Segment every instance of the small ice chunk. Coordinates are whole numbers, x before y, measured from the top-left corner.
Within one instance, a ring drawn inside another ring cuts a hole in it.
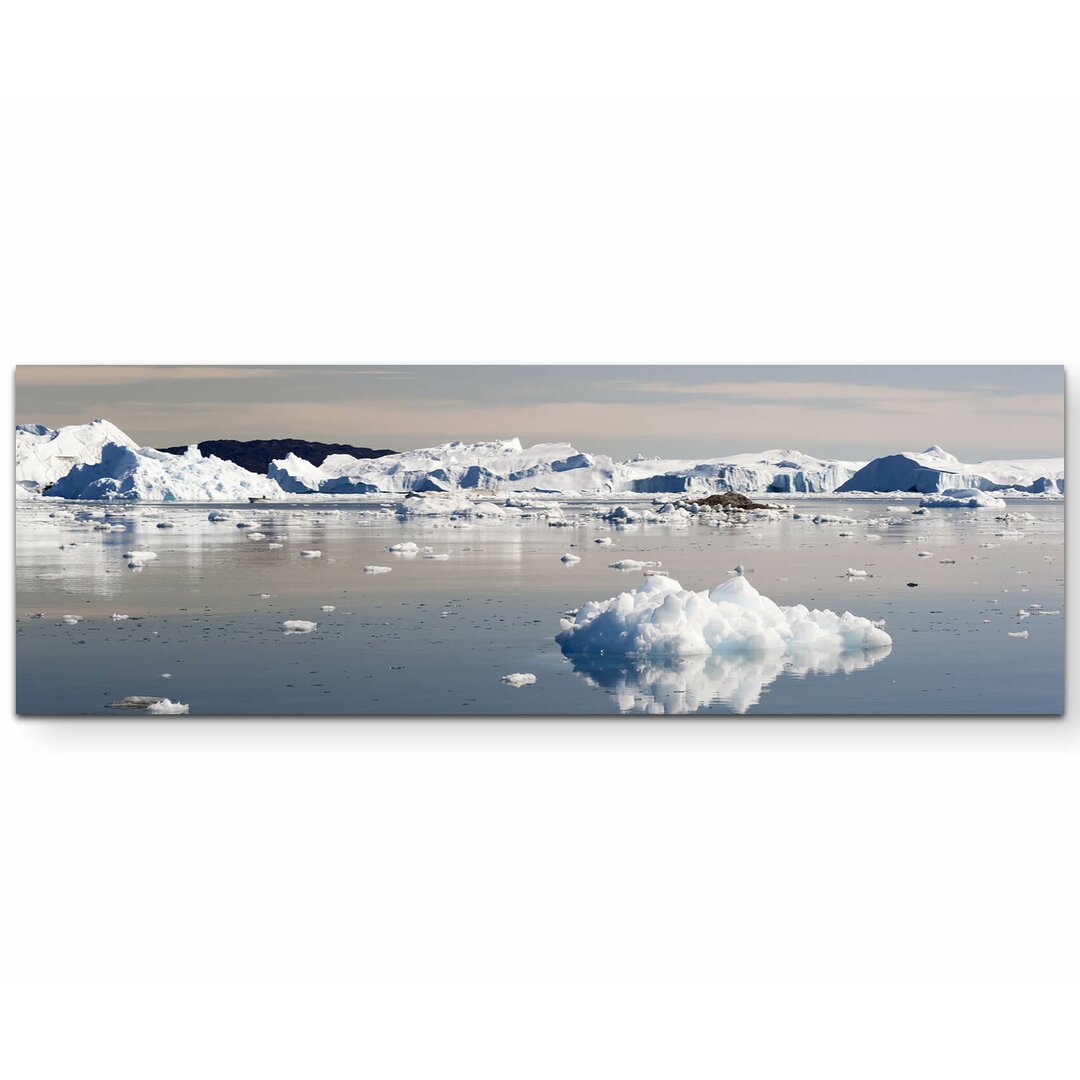
[[[581,561],[581,557],[568,552],[561,556],[560,561],[564,563],[575,563]]]
[[[320,610],[325,613],[329,613],[336,610],[336,605],[323,605]]]
[[[266,538],[264,533],[259,532],[253,532],[248,534],[248,539],[252,541],[258,541],[262,540]]]
[[[848,567],[845,575],[850,578],[863,578],[869,576],[866,570],[852,568]]]
[[[601,545],[611,545],[613,541],[611,537],[602,537],[594,539],[594,543]]]
[[[643,570],[647,568],[658,568],[662,566],[662,563],[658,561],[642,561],[631,559],[623,559],[609,564],[609,568],[622,571],[637,570]]]
[[[1015,638],[1023,638],[1025,639],[1029,637],[1029,632],[1026,630],[1016,632],[1009,632],[1008,636]]]
[[[314,622],[306,620],[287,620],[282,623],[283,629],[286,634],[308,634],[315,630],[318,624]]]
[[[70,614],[66,614],[62,616],[62,622],[66,625],[73,626],[84,620],[82,616]]]
[[[162,673],[161,677],[166,679],[171,678],[173,677],[171,673]]]
[[[131,617],[127,614],[113,613],[111,617],[113,621],[120,621],[129,619]]]
[[[163,698],[148,705],[147,710],[148,714],[161,715],[180,715],[189,713],[189,705],[184,703],[174,702],[167,698]]]
[[[414,555],[420,552],[420,548],[416,543],[409,541],[391,544],[387,549],[391,553],[407,554]]]
[[[122,557],[126,559],[143,563],[157,558],[157,554],[152,551],[135,550],[123,553]]]
[[[267,548],[272,549],[282,548],[283,544],[276,542],[272,542],[267,544]]]
[[[379,574],[391,572],[392,567],[381,566],[377,565],[366,565],[362,567],[362,572],[368,574]]]
[[[536,675],[531,673],[513,673],[502,676],[502,681],[507,684],[516,687],[520,687],[536,683]]]
[[[917,557],[924,558],[933,557],[933,553],[928,551],[921,551],[917,553]]]
[[[215,510],[209,513],[207,520],[211,522],[219,522],[228,520],[229,516],[224,512]]]
[[[322,556],[322,551],[317,549],[302,549],[299,553],[301,557],[308,558],[318,558]]]

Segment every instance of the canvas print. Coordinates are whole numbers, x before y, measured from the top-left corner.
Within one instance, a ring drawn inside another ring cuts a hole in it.
[[[20,366],[15,376],[16,711],[23,716],[564,716],[1058,715],[1065,705],[1064,368],[1048,366],[607,366]]]

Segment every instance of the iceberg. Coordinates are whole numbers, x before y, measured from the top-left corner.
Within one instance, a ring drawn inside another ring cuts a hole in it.
[[[43,490],[62,478],[78,465],[95,465],[100,462],[104,448],[108,445],[118,445],[133,450],[137,449],[136,443],[108,420],[96,419],[86,424],[65,426],[54,430],[40,424],[17,425],[15,447],[16,483],[29,485],[30,489]]]
[[[72,499],[139,500],[170,502],[242,502],[252,498],[281,499],[285,494],[273,480],[251,473],[236,464],[212,457],[205,457],[193,446],[185,455],[174,455],[147,448],[138,449],[126,444],[111,442],[103,445],[99,462],[75,465],[49,491],[49,495]]]
[[[907,451],[874,459],[841,484],[836,490],[840,493],[855,492],[916,492],[924,494],[942,493],[951,489],[1002,490],[1007,489],[1036,494],[1059,494],[1064,492],[1064,458],[1003,461],[988,461],[972,464],[962,463],[953,455],[935,445],[921,452]]]
[[[985,491],[975,488],[957,488],[944,490],[940,494],[928,495],[920,501],[920,506],[924,508],[970,508],[975,509],[984,508],[1005,509],[1007,505],[1004,500]]]
[[[673,578],[656,575],[647,577],[640,587],[603,601],[588,601],[571,618],[563,618],[556,640],[567,655],[572,653],[671,658],[717,653],[796,652],[805,650],[841,652],[892,645],[891,637],[874,621],[846,612],[840,615],[828,610],[810,610],[801,604],[783,608],[758,592],[744,576],[738,576],[706,593],[686,590]]]

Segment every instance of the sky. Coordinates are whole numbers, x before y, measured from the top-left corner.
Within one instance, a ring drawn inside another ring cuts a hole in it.
[[[16,423],[44,423],[53,428],[104,416],[142,445],[166,447],[215,438],[298,438],[400,450],[459,440],[469,442],[517,436],[526,444],[567,440],[582,450],[625,458],[637,453],[672,457],[705,456],[779,448],[853,460],[939,445],[966,461],[1064,454],[1064,367],[1044,365],[793,365],[507,365],[327,366],[96,366],[22,365],[16,369]]]

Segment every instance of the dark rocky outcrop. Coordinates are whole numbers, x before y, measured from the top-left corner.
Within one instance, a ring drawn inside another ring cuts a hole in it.
[[[773,509],[770,504],[757,503],[742,493],[730,491],[711,495],[703,499],[692,500],[697,506],[713,509],[721,509],[725,511],[738,510]]]
[[[261,475],[267,473],[271,461],[283,459],[291,453],[317,466],[321,465],[329,455],[344,454],[363,459],[376,458],[393,454],[393,450],[352,446],[348,444],[334,444],[295,439],[280,439],[243,441],[223,439],[202,441],[196,445],[204,456],[213,456],[233,462],[250,471]],[[187,446],[161,448],[165,453],[182,454],[186,452]]]

